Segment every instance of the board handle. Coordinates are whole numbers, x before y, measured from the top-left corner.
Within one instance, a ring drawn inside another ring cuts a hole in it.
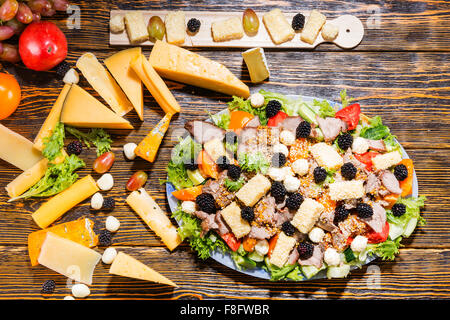
[[[364,28],[363,24],[360,19],[352,15],[344,15],[334,19],[333,24],[339,27],[339,32],[337,38],[332,42],[342,48],[346,49],[350,49],[356,47],[362,40],[364,36]]]

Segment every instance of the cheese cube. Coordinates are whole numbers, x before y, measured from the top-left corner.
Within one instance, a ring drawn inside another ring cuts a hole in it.
[[[307,197],[301,205],[291,222],[293,226],[297,228],[301,233],[307,234],[314,226],[318,219],[320,215],[324,210],[324,206],[318,202],[312,199],[308,198]]]
[[[290,254],[296,243],[295,238],[287,236],[284,232],[281,232],[277,240],[269,261],[272,264],[280,268],[284,266],[288,259]]]
[[[363,184],[363,180],[352,180],[350,181],[346,181],[336,182],[329,185],[329,194],[331,199],[335,201],[345,200],[350,199],[355,199],[362,198],[365,194],[365,190]]]
[[[321,33],[324,40],[329,41],[334,41],[337,37],[339,32],[339,28],[335,25],[331,23],[327,23],[323,26],[322,31],[322,33]]]
[[[178,45],[182,45],[185,41],[186,26],[185,25],[185,13],[181,10],[173,12],[168,13],[165,19],[166,34],[166,38],[168,43]]]
[[[219,157],[224,156],[226,155],[226,151],[223,143],[221,139],[216,138],[209,141],[204,144],[204,148],[207,153],[211,158],[215,162]]]
[[[319,165],[327,169],[332,170],[336,170],[340,168],[343,164],[343,159],[335,149],[331,146],[323,142],[313,145],[310,149],[311,153]]]
[[[250,76],[252,83],[256,83],[261,82],[268,78],[270,74],[266,58],[264,52],[263,48],[254,48],[246,51],[242,53],[243,58],[247,66]]]
[[[326,17],[318,11],[316,10],[312,10],[308,19],[302,31],[301,36],[301,40],[308,43],[312,45],[315,41],[319,33],[319,32],[325,23],[326,21]]]
[[[149,37],[147,26],[146,26],[142,12],[134,11],[126,13],[124,19],[128,36],[131,44],[138,44],[146,41]]]
[[[393,151],[388,153],[379,155],[373,158],[372,157],[372,162],[376,170],[384,170],[389,168],[394,165],[398,164],[402,159],[402,158],[401,154],[397,151]]]
[[[233,17],[225,20],[216,21],[212,23],[211,28],[213,38],[215,42],[228,41],[237,39],[241,39],[244,35],[243,25],[241,19],[237,17]]]
[[[241,201],[247,206],[252,206],[256,204],[269,190],[271,186],[270,180],[265,177],[263,174],[258,174],[251,179],[236,193],[236,197]]]
[[[122,33],[125,29],[124,17],[122,15],[118,14],[114,16],[113,16],[110,21],[110,29],[112,33]]]
[[[241,210],[239,206],[238,206],[236,202],[233,202],[221,211],[221,215],[224,219],[227,224],[231,229],[233,233],[238,239],[243,237],[250,232],[251,228],[248,222],[241,217]]]
[[[287,20],[280,9],[276,8],[267,13],[263,17],[263,22],[268,32],[272,39],[275,44],[280,44],[293,39],[295,35],[295,32],[292,27]]]

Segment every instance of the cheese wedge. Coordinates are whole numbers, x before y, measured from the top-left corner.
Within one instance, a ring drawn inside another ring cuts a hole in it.
[[[47,227],[59,218],[66,212],[95,193],[99,190],[95,180],[89,175],[74,183],[74,184],[67,189],[53,197],[41,205],[42,206],[31,215],[36,224],[43,229]]]
[[[234,95],[246,98],[248,98],[250,94],[248,86],[246,85],[234,75],[224,65],[182,48],[158,40],[154,45],[149,60],[154,69],[163,77],[169,79],[212,90],[230,95]]]
[[[38,265],[38,259],[42,245],[46,238],[47,233],[51,232],[52,233],[63,238],[76,242],[86,247],[95,247],[98,243],[98,237],[93,230],[94,222],[87,218],[85,218],[56,225],[50,228],[36,231],[28,235],[28,251],[32,267]]]
[[[127,198],[126,201],[130,206],[144,221],[162,240],[164,243],[171,251],[177,247],[182,241],[177,231],[177,229],[155,201],[143,188],[142,188],[137,191],[132,192]]]
[[[56,126],[60,120],[61,113],[65,99],[71,87],[69,84],[65,84],[53,106],[49,114],[43,124],[39,132],[34,141],[34,147],[41,152],[44,148],[44,139],[49,138],[52,134]]]
[[[61,237],[51,232],[48,232],[42,245],[38,259],[38,263],[73,280],[84,283],[88,285],[92,285],[92,278],[94,270],[101,258],[101,254],[78,243]]]
[[[74,127],[91,128],[123,129],[133,129],[133,126],[126,120],[114,113],[86,91],[77,85],[73,84],[66,98],[61,115],[61,122]]]
[[[43,159],[41,152],[33,147],[33,143],[24,137],[20,135],[6,127],[0,124],[0,159],[5,161],[24,171],[29,169],[37,163]]]
[[[122,50],[103,61],[104,63],[114,78],[120,86],[132,104],[140,119],[143,120],[143,109],[144,105],[143,98],[143,87],[140,79],[131,67],[131,61],[137,57],[140,56],[142,51],[140,47]]]
[[[164,284],[175,287],[179,287],[175,283],[170,280],[146,265],[132,257],[122,252],[119,252],[112,264],[110,268],[109,273],[121,276],[154,282]]]
[[[143,55],[139,55],[131,62],[131,66],[138,76],[142,81],[147,88],[160,106],[166,113],[173,114],[180,112],[181,108],[173,95],[165,83],[162,79]]]
[[[84,53],[78,60],[76,64],[77,68],[81,71],[83,75],[90,84],[107,103],[112,109],[116,113],[120,116],[122,116],[129,112],[133,107],[133,106],[114,79],[98,60],[94,54],[90,53]]]
[[[269,77],[270,75],[266,58],[264,52],[263,48],[252,48],[242,53],[243,58],[247,66],[252,83],[258,83],[263,81]]]

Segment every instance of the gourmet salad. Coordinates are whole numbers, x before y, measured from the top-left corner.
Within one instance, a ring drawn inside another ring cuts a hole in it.
[[[178,210],[172,214],[180,222],[179,233],[182,239],[187,239],[202,260],[208,258],[214,249],[230,253],[237,268],[265,268],[274,280],[289,279],[297,281],[310,278],[322,271],[330,278],[347,276],[352,266],[360,267],[375,257],[392,260],[399,251],[402,238],[409,237],[417,226],[426,223],[419,210],[424,206],[425,197],[412,197],[414,167],[411,159],[403,159],[400,145],[379,116],[370,118],[361,113],[360,105],[351,101],[345,91],[341,92],[342,109],[338,110],[327,101],[292,99],[281,94],[261,90],[245,100],[234,96],[226,111],[210,116],[211,121],[192,120],[184,126],[190,134],[175,146],[168,168],[168,180],[176,189],[172,194],[179,201]]]

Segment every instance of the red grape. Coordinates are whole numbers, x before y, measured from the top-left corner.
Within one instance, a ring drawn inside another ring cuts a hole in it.
[[[6,61],[7,62],[16,63],[20,61],[20,58],[17,46],[16,46],[9,44],[4,43],[3,45],[3,49],[0,55],[0,60]]]
[[[25,24],[24,24],[20,22],[14,18],[15,19],[9,20],[5,25],[10,27],[14,30],[14,34],[18,35],[21,34],[25,27]]]
[[[110,170],[115,160],[115,156],[114,153],[110,152],[106,152],[97,158],[94,162],[93,167],[94,171],[101,174],[105,173]]]
[[[14,35],[14,29],[9,26],[0,26],[0,41],[6,40],[10,38]]]
[[[41,14],[44,10],[47,11],[52,9],[52,7],[51,3],[47,0],[32,0],[28,2],[28,5],[33,12]]]
[[[245,31],[247,35],[251,36],[255,35],[258,31],[259,27],[259,20],[255,12],[251,9],[247,9],[244,11],[243,18],[243,23],[244,31]]]
[[[39,22],[41,19],[41,15],[38,13],[33,12],[33,22]]]
[[[148,174],[142,171],[138,171],[131,176],[127,183],[126,188],[129,191],[135,191],[143,187],[145,184],[148,178]]]
[[[31,10],[26,4],[21,2],[20,4],[19,2],[19,8],[16,17],[17,20],[22,23],[27,24],[31,23],[33,20],[33,14]]]
[[[66,11],[69,5],[69,1],[67,0],[50,0],[51,4],[52,2],[53,8],[57,11]]]
[[[5,0],[1,6],[0,7],[0,20],[5,21],[5,22],[10,20],[14,18],[15,17],[18,10],[19,5],[17,1],[18,0]]]

